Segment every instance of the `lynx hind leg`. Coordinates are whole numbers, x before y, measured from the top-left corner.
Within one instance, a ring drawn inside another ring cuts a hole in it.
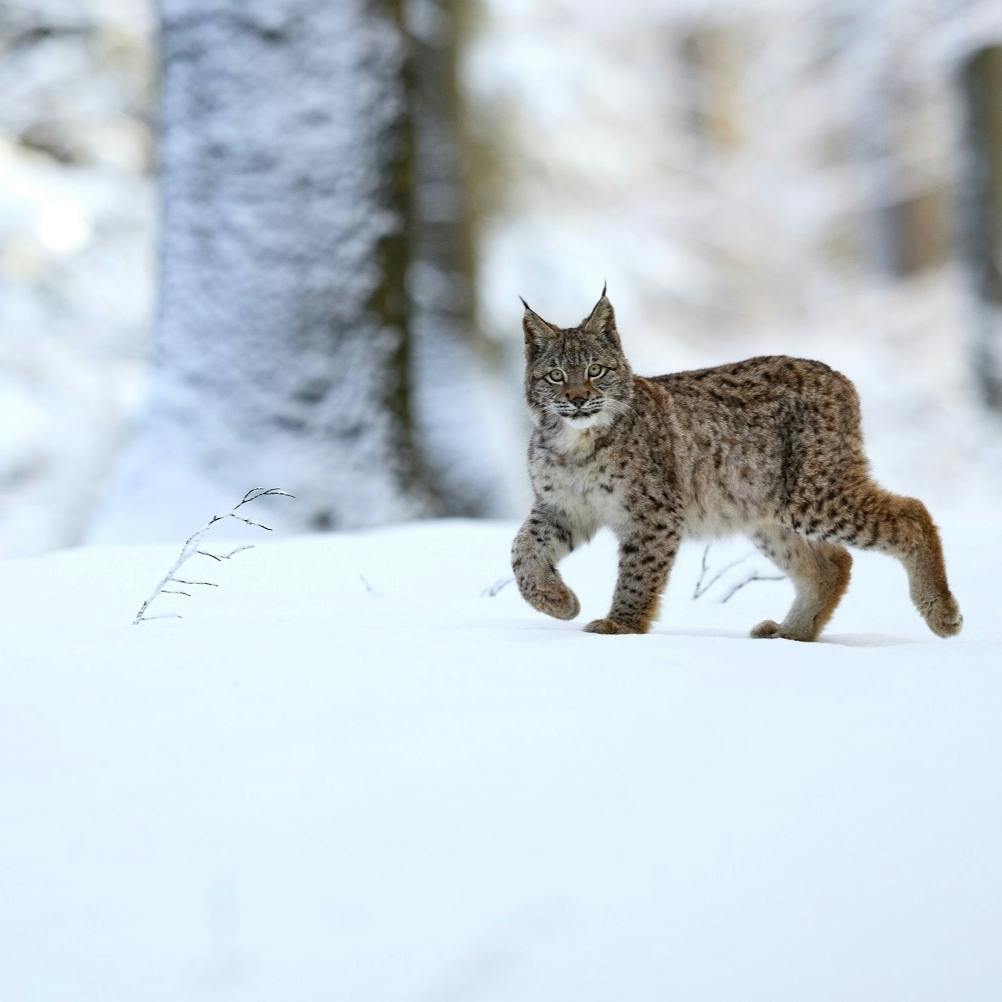
[[[819,518],[812,512],[801,527],[811,536],[816,534],[853,546],[880,551],[899,559],[908,573],[910,595],[915,606],[931,630],[940,637],[950,637],[960,632],[963,622],[958,604],[949,588],[939,532],[926,507],[917,499],[897,496],[869,482],[846,496],[842,510],[836,518]]]
[[[795,599],[782,623],[766,620],[753,629],[751,635],[757,638],[777,637],[800,641],[815,641],[830,618],[849,584],[852,557],[843,547],[822,542],[810,541],[788,529],[775,526],[758,530],[752,537],[754,544],[790,578],[795,588]]]
[[[958,634],[962,630],[963,619],[959,606],[948,585],[945,563],[939,531],[925,506],[916,499],[887,495],[893,514],[891,518],[899,537],[911,538],[908,544],[896,554],[902,561],[908,573],[910,597],[929,628],[938,636],[945,638]]]

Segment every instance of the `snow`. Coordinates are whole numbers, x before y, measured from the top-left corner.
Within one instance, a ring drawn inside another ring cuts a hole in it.
[[[966,615],[965,632],[953,642],[934,639],[910,606],[901,568],[880,556],[857,554],[852,587],[821,644],[749,640],[747,628],[786,609],[787,583],[751,583],[722,605],[719,587],[692,601],[702,548],[683,549],[655,633],[644,637],[598,637],[579,631],[586,619],[603,614],[613,586],[614,544],[604,537],[563,565],[584,606],[579,623],[549,621],[523,604],[513,585],[483,593],[506,575],[513,524],[449,522],[272,542],[200,570],[221,587],[159,601],[153,612],[182,611],[186,618],[129,625],[139,603],[175,556],[177,547],[90,548],[0,563],[4,699],[0,707],[0,996],[17,1002],[187,1000],[597,1000],[995,1000],[1002,977],[1002,805],[999,790],[1002,625],[994,583],[1002,547],[996,523],[946,521],[943,534],[953,585]],[[737,543],[710,550],[715,566],[745,549]]]

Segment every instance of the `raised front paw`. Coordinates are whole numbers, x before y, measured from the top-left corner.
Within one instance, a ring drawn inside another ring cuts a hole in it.
[[[597,619],[589,623],[584,627],[584,631],[597,634],[613,635],[620,634],[641,634],[647,631],[637,626],[632,626],[615,621],[607,618]]]
[[[520,582],[520,590],[526,601],[535,609],[552,617],[563,620],[571,620],[580,613],[580,604],[575,594],[557,577],[542,581]]]

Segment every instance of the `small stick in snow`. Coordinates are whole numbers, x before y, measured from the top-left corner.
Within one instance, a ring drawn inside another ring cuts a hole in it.
[[[725,564],[703,585],[703,581],[709,570],[708,560],[710,543],[706,543],[702,553],[702,558],[699,568],[699,576],[696,580],[692,593],[692,598],[701,598],[728,571],[741,564],[750,557],[755,556],[755,550],[751,550],[742,556]],[[746,574],[744,578],[736,584],[732,586],[720,600],[721,604],[746,585],[756,581],[782,581],[784,577],[783,573],[777,576],[761,574],[754,570]]]
[[[218,522],[231,518],[251,526],[271,531],[270,527],[237,514],[238,509],[262,497],[275,496],[294,498],[291,494],[277,488],[253,488],[247,492],[239,502],[227,512],[213,516],[206,525],[191,535],[185,542],[178,556],[170,568],[141,606],[134,620],[133,625],[156,618],[183,618],[178,614],[173,613],[153,616],[146,615],[148,609],[157,597],[165,593],[192,597],[190,592],[167,587],[171,584],[194,586],[219,587],[216,582],[187,580],[176,577],[177,572],[192,556],[199,555],[208,557],[218,562],[232,558],[235,554],[251,548],[251,545],[242,545],[225,554],[216,554],[199,548],[202,538]]]
[[[490,586],[481,592],[481,597],[495,597],[501,590],[514,581],[513,577],[499,578]]]
[[[707,542],[702,553],[700,573],[695,586],[692,598],[697,600],[702,594],[704,589],[702,587],[705,576],[708,570],[708,555],[712,544]]]
[[[771,575],[761,574],[757,571],[753,570],[731,587],[720,600],[721,604],[726,603],[736,593],[748,584],[758,581],[780,581],[786,579],[783,574]]]
[[[239,552],[253,548],[253,544],[245,544],[230,551],[229,553],[220,555],[198,549],[196,553],[203,556],[209,557],[217,561],[227,560]]]

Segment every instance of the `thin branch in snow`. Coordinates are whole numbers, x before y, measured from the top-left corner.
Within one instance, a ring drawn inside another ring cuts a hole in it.
[[[696,583],[692,597],[694,600],[699,598],[703,592],[703,582],[708,569],[708,556],[712,543],[707,543],[704,548],[701,559],[701,566],[699,576]]]
[[[514,581],[514,577],[498,578],[491,586],[481,591],[481,597],[495,597],[501,590]]]
[[[225,554],[216,554],[200,548],[201,540],[214,525],[228,518],[232,518],[251,526],[271,531],[270,527],[237,514],[237,509],[262,497],[275,496],[294,498],[291,494],[277,488],[252,488],[230,511],[212,516],[207,524],[188,537],[173,564],[140,607],[132,625],[155,618],[183,618],[175,613],[153,616],[146,615],[148,609],[158,596],[165,594],[182,595],[191,598],[191,592],[166,587],[173,583],[189,586],[219,587],[217,583],[199,580],[185,580],[176,576],[181,567],[193,556],[201,555],[219,562],[230,559],[238,553],[253,547],[249,544],[237,547]]]
[[[707,575],[710,571],[709,564],[709,552],[712,544],[708,543],[704,549],[702,556],[700,573],[693,592],[693,599],[698,599],[717,583],[727,572],[744,563],[755,554],[754,550],[729,562],[717,571],[706,581]],[[746,585],[755,581],[773,581],[784,580],[785,576],[781,574],[775,575],[763,574],[757,570],[753,569],[746,572],[745,576],[729,588],[719,600],[721,604],[726,603],[738,591]]]
[[[242,516],[237,515],[231,512],[229,516],[250,526],[260,528],[267,531],[272,531],[271,527],[265,525]]]
[[[748,572],[745,577],[732,586],[720,600],[721,604],[726,603],[736,593],[748,584],[758,581],[780,581],[785,579],[785,575],[779,574],[772,575],[762,574],[755,570]]]
[[[379,597],[382,597],[382,593],[373,588],[363,574],[359,573],[359,577],[367,591],[371,595]]]
[[[230,559],[236,554],[253,548],[253,544],[246,544],[241,546],[237,547],[226,554],[216,554],[206,551],[200,549],[195,552],[199,555],[205,556],[217,561],[221,561]]]
[[[693,593],[693,599],[698,599],[710,589],[726,572],[748,560],[753,555],[754,551],[749,552],[725,565],[719,570],[704,584],[704,580],[708,571],[708,553],[712,544],[708,543],[705,548],[703,554],[700,574]]]
[[[253,488],[245,494],[241,501],[231,510],[231,513],[245,504],[265,496],[281,496],[291,498],[295,496],[277,488],[268,489],[262,488]]]

